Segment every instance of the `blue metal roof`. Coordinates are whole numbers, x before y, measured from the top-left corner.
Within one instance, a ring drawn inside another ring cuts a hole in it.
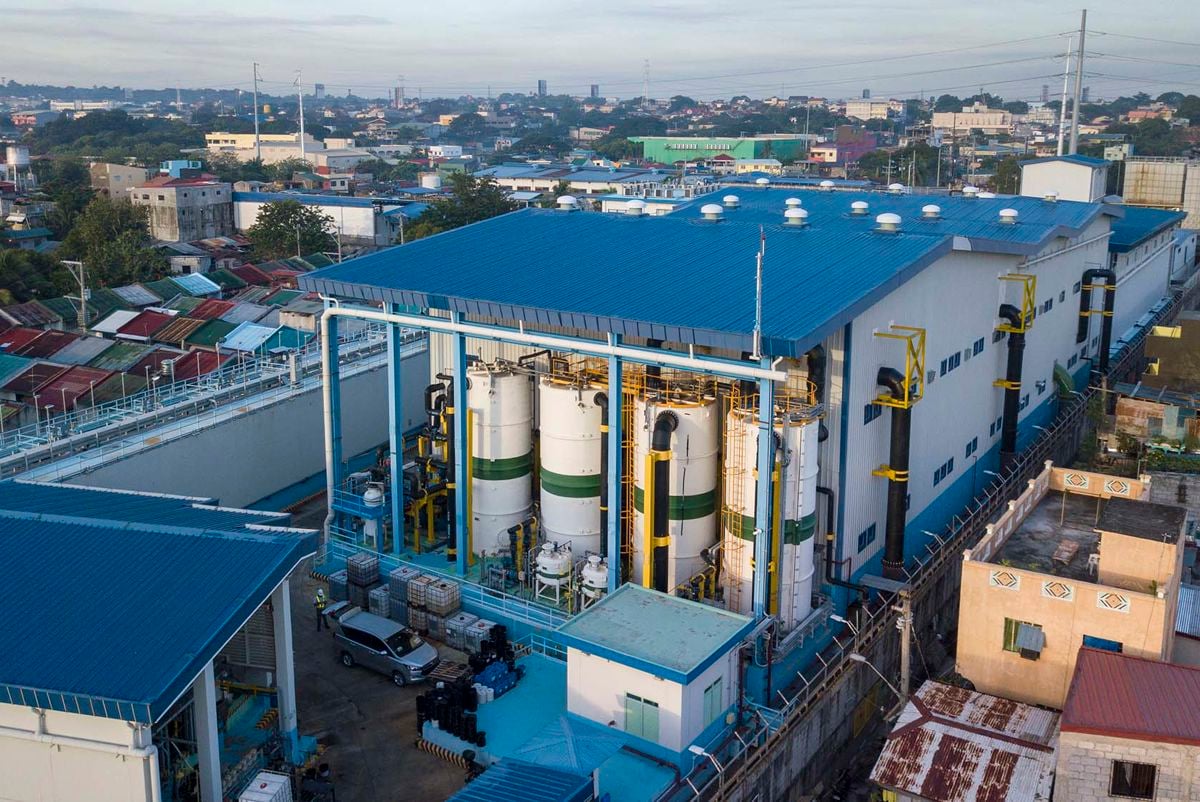
[[[256,352],[278,331],[278,327],[265,326],[246,321],[241,323],[222,339],[223,348],[230,351],[251,352]]]
[[[180,286],[184,292],[192,296],[197,297],[212,295],[221,292],[220,286],[202,274],[191,273],[171,277],[171,281]]]
[[[284,578],[315,549],[315,533],[290,530],[285,533],[228,533],[167,526],[98,521],[62,516],[30,516],[0,510],[0,549],[4,554],[4,584],[9,597],[24,601],[0,631],[0,702],[148,723],[161,717]]]
[[[722,194],[735,194],[741,202],[737,210],[726,210],[726,219],[768,224],[782,222],[786,198],[798,198],[809,213],[808,222],[815,227],[827,224],[842,226],[847,232],[872,230],[877,214],[889,212],[901,215],[903,230],[907,232],[960,237],[968,241],[955,242],[956,248],[1001,253],[1028,255],[1040,252],[1057,236],[1077,236],[1101,214],[1120,216],[1122,207],[1067,201],[1049,202],[1039,198],[1005,195],[992,198],[971,198],[958,195],[921,195],[880,192],[828,191],[797,187],[793,188],[747,188]],[[704,196],[675,211],[673,215],[698,216],[701,205],[717,201],[713,196]],[[999,223],[999,210],[1013,208],[1019,213],[1017,224]],[[941,208],[939,220],[922,218],[922,208],[930,203]],[[851,204],[857,201],[868,202],[868,215],[851,215]]]
[[[225,508],[216,506],[215,499],[97,488],[9,479],[0,482],[0,509],[30,514],[61,515],[112,522],[128,522],[237,531],[250,525],[289,526],[289,513]]]
[[[1127,252],[1166,229],[1182,222],[1186,217],[1186,213],[1181,211],[1171,211],[1144,207],[1124,206],[1125,214],[1122,219],[1114,220],[1112,226],[1112,234],[1109,241],[1109,250],[1118,253]]]
[[[355,259],[298,277],[301,288],[353,299],[390,302],[543,325],[582,328],[739,350],[751,349],[755,304],[754,267],[761,226],[732,219],[717,224],[699,220],[695,211],[657,217],[526,209]],[[763,351],[774,356],[798,356],[951,249],[950,237],[910,232],[883,234],[829,216],[804,229],[765,224],[767,244],[764,270]]]
[[[512,758],[582,776],[590,776],[592,771],[609,759],[624,747],[626,735],[584,719],[563,715],[550,722],[540,731],[511,753]]]
[[[1076,154],[1069,154],[1067,155],[1046,157],[1022,161],[1022,165],[1037,164],[1058,161],[1060,161],[1092,167],[1106,166],[1110,163],[1105,159]]]
[[[833,187],[841,189],[867,189],[877,185],[870,180],[860,179],[832,179],[817,177],[793,176],[784,176],[769,174],[762,172],[752,172],[722,177],[721,183],[725,185],[755,185],[757,178],[767,178],[772,185],[787,186],[818,187],[824,182],[831,182]]]
[[[379,203],[385,206],[403,206],[407,201],[391,198],[355,197],[333,194],[328,194],[293,192],[249,192],[232,192],[233,201],[275,202],[289,200],[297,201],[303,205],[313,205],[370,208]]]
[[[500,800],[523,800],[527,802],[583,802],[591,798],[592,779],[511,759],[504,759],[490,767],[447,800],[447,802],[496,802]]]
[[[691,681],[724,655],[749,633],[755,624],[750,618],[718,608],[654,591],[632,584],[626,584],[558,628],[556,638],[564,645],[683,684]]]

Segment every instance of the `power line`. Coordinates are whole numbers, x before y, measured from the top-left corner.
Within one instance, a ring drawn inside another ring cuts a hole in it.
[[[1188,42],[1133,35],[1099,31],[1093,31],[1094,34],[1102,36],[1112,36],[1121,38],[1182,46],[1196,47],[1200,47],[1200,43],[1194,42]]]

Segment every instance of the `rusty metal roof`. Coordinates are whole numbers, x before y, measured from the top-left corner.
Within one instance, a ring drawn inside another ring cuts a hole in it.
[[[1032,706],[928,680],[913,694],[888,737],[870,778],[881,787],[932,802],[1029,802],[1033,800],[1049,800],[1056,761],[1056,732],[1058,714]]]
[[[1184,744],[1200,744],[1200,718],[1195,714],[1200,707],[1200,668],[1172,664],[1086,647],[1080,649],[1062,717],[1062,730],[1106,735],[1144,741]]]

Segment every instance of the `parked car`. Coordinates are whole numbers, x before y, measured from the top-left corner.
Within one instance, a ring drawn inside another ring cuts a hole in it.
[[[325,613],[333,622],[333,638],[335,649],[342,664],[347,667],[360,665],[390,677],[397,686],[425,680],[440,661],[437,650],[413,631],[389,619],[365,611],[346,602],[340,602],[328,607]]]

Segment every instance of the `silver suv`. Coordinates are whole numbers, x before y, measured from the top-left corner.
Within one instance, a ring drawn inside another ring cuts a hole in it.
[[[425,680],[440,661],[437,650],[414,632],[389,619],[365,611],[347,602],[338,602],[328,608],[325,614],[334,621],[333,634],[335,649],[343,666],[350,667],[359,664],[390,677],[397,686]]]

